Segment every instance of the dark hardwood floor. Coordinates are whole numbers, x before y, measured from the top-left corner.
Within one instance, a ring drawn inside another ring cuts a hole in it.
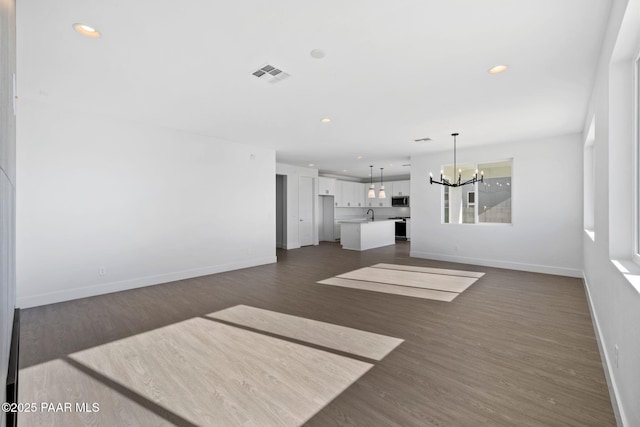
[[[20,368],[64,357],[71,353],[240,304],[266,309],[400,338],[406,340],[306,423],[310,426],[346,425],[358,426],[614,426],[615,421],[582,282],[580,279],[410,258],[408,243],[363,252],[343,251],[338,244],[323,243],[319,246],[277,252],[279,263],[24,310],[22,311]],[[450,303],[316,284],[320,280],[380,262],[486,272],[484,276]]]

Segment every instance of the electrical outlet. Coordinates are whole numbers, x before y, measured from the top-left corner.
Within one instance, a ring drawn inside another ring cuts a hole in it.
[[[619,366],[619,348],[617,344],[614,347],[614,362],[615,368],[618,368]]]
[[[107,275],[106,274],[106,267],[99,267],[98,270],[98,275],[101,276]]]

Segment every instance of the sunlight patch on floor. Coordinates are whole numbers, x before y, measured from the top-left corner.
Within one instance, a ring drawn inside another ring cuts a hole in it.
[[[362,268],[342,274],[317,282],[321,284],[383,293],[449,302],[453,300],[485,274],[485,273],[456,270],[442,269],[391,264],[377,264],[371,267]]]
[[[99,412],[53,412],[20,413],[20,426],[53,425],[163,425],[271,425],[296,426],[304,423],[373,367],[371,363],[331,352],[349,353],[374,360],[380,360],[404,340],[248,306],[236,306],[199,318],[195,318],[71,354],[67,357],[20,370],[20,401],[64,403],[69,402],[75,407],[77,402],[98,403]]]

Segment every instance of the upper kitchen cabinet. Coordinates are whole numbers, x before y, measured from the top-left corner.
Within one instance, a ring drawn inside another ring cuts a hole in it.
[[[389,188],[390,186],[392,196],[410,196],[410,181],[406,181],[397,181],[389,183]]]
[[[371,198],[373,199],[368,198],[368,192],[370,184],[365,184],[363,190],[363,194],[365,205],[365,207],[375,207],[377,206],[376,202],[378,198]],[[377,195],[377,190],[376,192],[376,197]]]
[[[335,196],[336,192],[336,180],[332,178],[319,177],[318,182],[319,187],[318,194],[321,196],[326,195]]]
[[[335,207],[365,207],[364,200],[363,184],[355,182],[345,181],[336,181],[335,194]]]
[[[364,189],[365,185],[361,183],[354,183],[355,185],[353,189],[355,201],[356,202],[358,207],[365,207]]]
[[[391,195],[389,185],[385,185],[385,191],[386,197],[383,199],[376,197],[376,199],[370,199],[374,202],[372,207],[390,207],[392,206],[391,199]],[[376,194],[377,197],[379,193],[379,189],[378,188]]]
[[[343,190],[345,197],[345,207],[365,207],[364,201],[363,192],[363,184],[355,182],[343,182]]]
[[[391,207],[391,183],[387,183],[385,186],[386,199],[382,199],[378,198],[379,192],[379,185],[377,185],[375,189],[375,193],[376,197],[370,200],[367,196],[368,192],[369,184],[365,185],[363,190],[363,194],[365,202],[365,207],[369,207],[373,208],[380,207]]]

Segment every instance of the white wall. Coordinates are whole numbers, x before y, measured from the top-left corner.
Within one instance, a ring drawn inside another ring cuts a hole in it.
[[[31,99],[23,99],[18,119],[18,137],[17,166],[19,183],[17,201],[17,300],[20,307],[39,305],[267,263],[275,262],[275,151],[73,111],[69,111]]]
[[[640,426],[640,334],[637,329],[640,324],[640,265],[631,262],[633,246],[633,113],[633,59],[640,50],[640,0],[614,2],[599,64],[598,74],[585,124],[584,138],[586,139],[591,118],[595,118],[594,163],[595,174],[594,215],[594,227],[595,241],[583,232],[584,258],[584,278],[601,351],[619,425]],[[623,268],[617,268],[612,260],[616,261]],[[616,345],[619,349],[616,363]]]
[[[513,158],[512,199],[512,224],[443,224],[441,220],[442,198],[442,185],[429,185],[429,171],[437,175],[443,165],[452,163],[452,151],[412,156],[411,193],[412,240],[410,256],[580,277],[582,269],[581,259],[582,247],[581,233],[582,213],[582,150],[580,134],[538,140],[458,149],[458,163],[481,163]]]
[[[287,176],[286,183],[286,203],[287,207],[286,211],[286,242],[282,247],[286,249],[293,249],[300,248],[299,231],[299,178],[304,176],[313,178],[313,188],[314,193],[312,198],[314,202],[313,210],[314,212],[313,240],[315,245],[319,245],[319,213],[318,190],[318,169],[300,167],[281,163],[276,163],[276,174]]]
[[[5,391],[15,300],[15,158],[16,124],[13,107],[13,76],[16,71],[15,0],[0,0],[0,7],[0,77],[0,327],[0,400],[5,403]],[[3,413],[0,417],[0,425],[5,426],[5,417]]]

